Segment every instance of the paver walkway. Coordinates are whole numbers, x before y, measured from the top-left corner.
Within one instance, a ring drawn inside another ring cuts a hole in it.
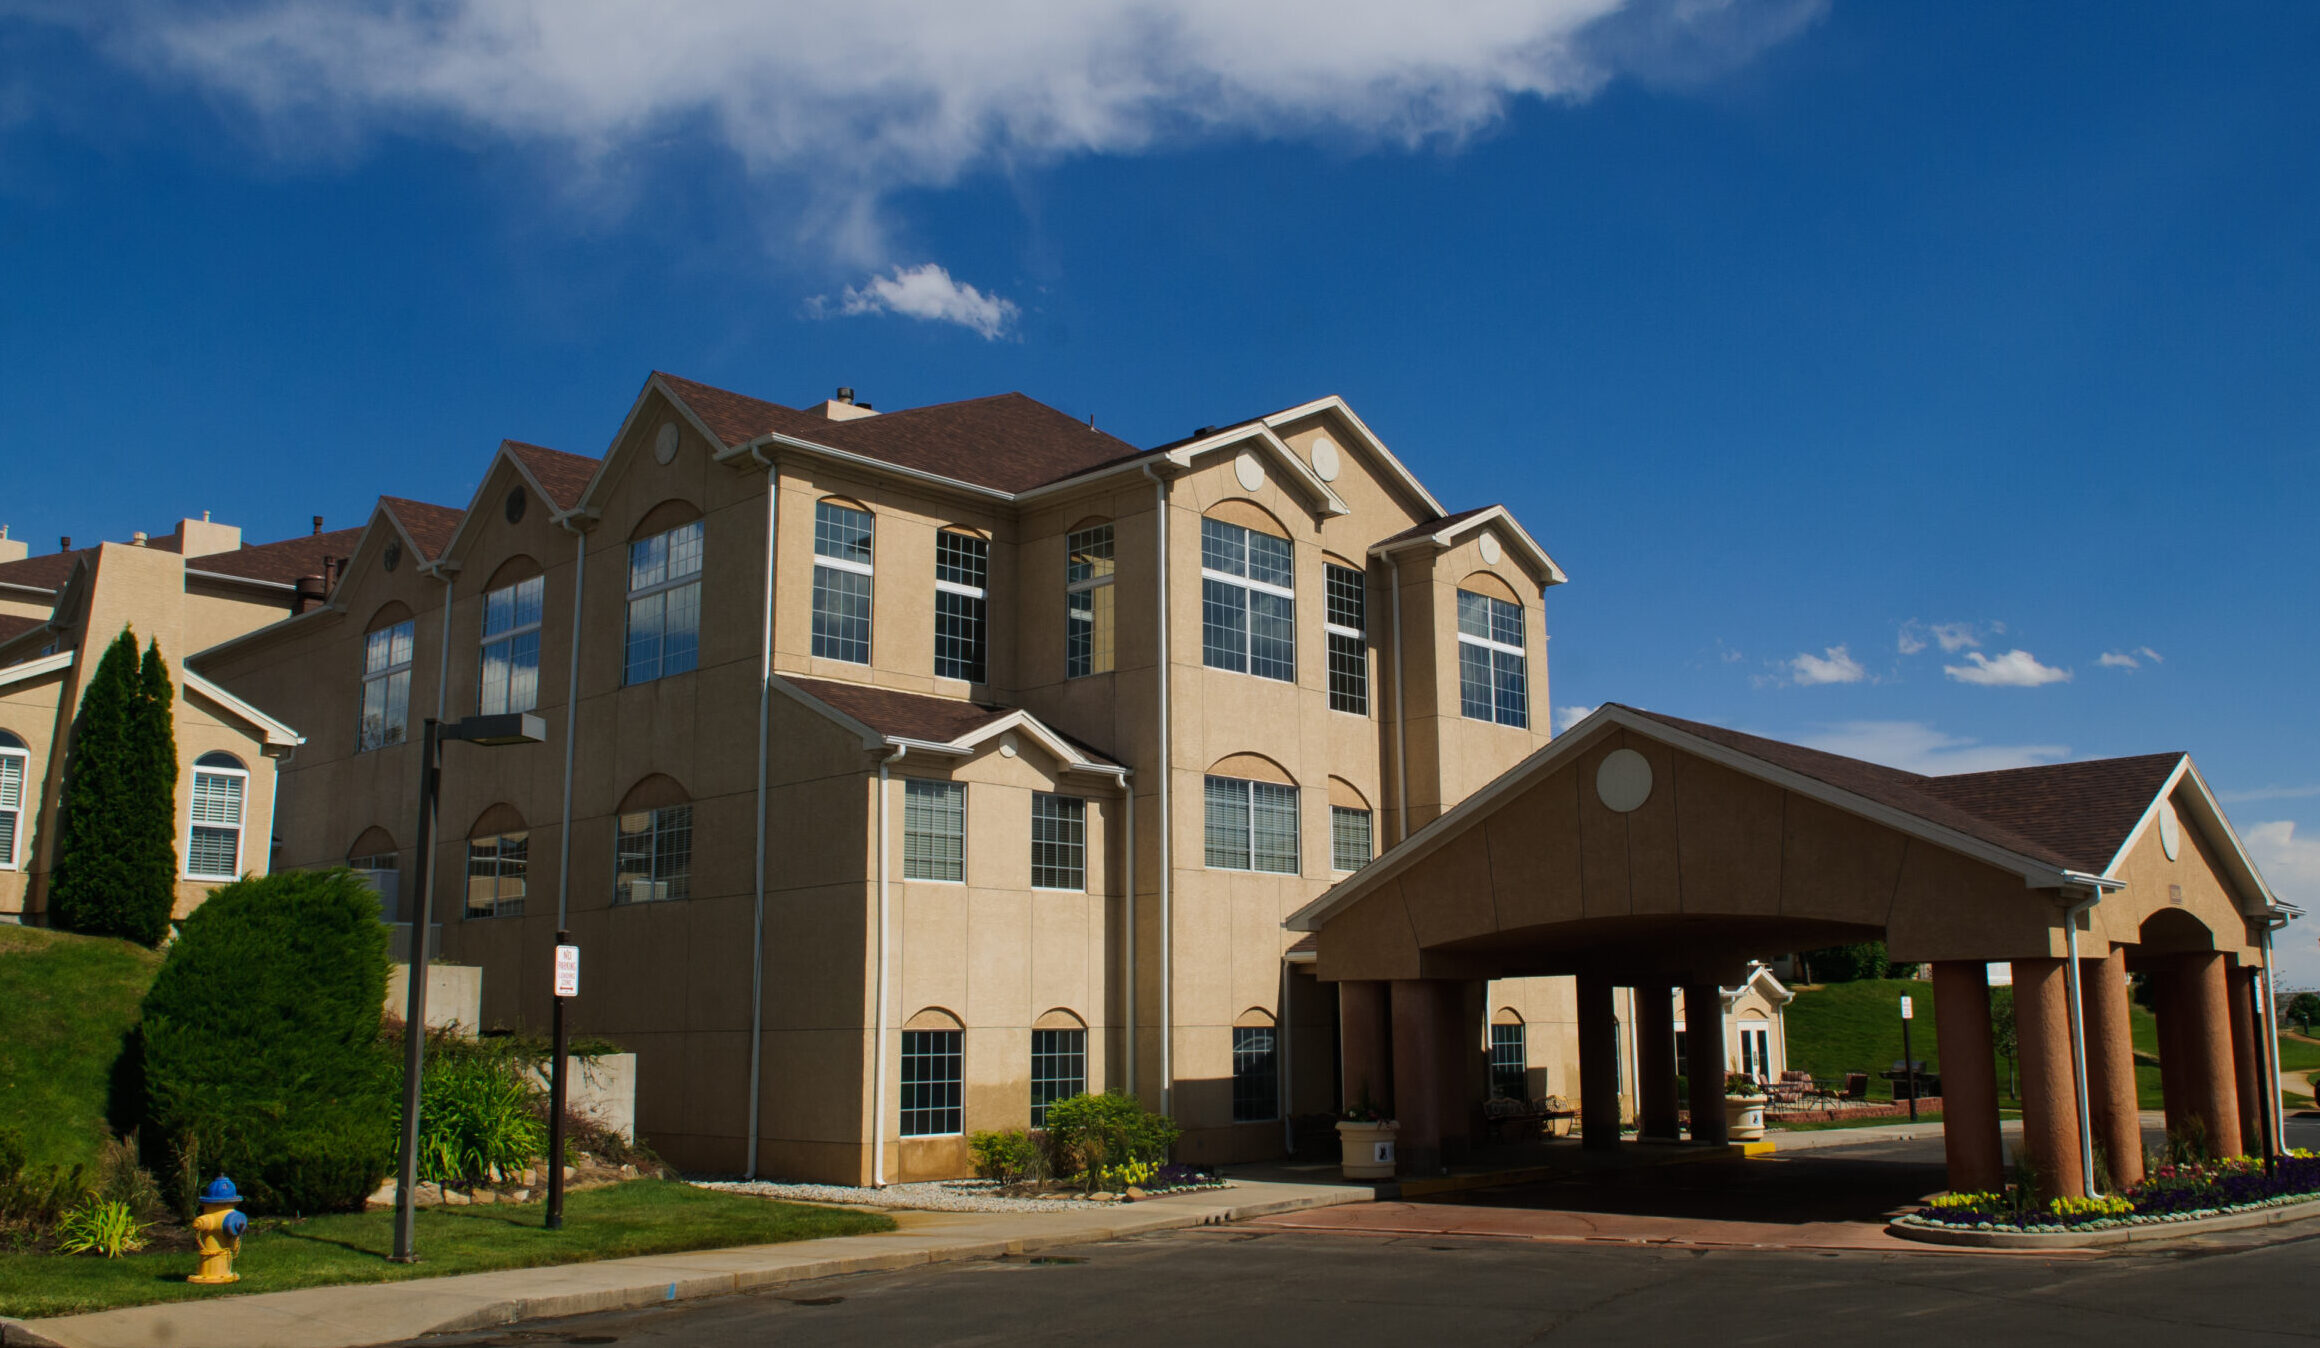
[[[1361,1185],[1237,1182],[1233,1188],[1065,1213],[896,1213],[900,1229],[889,1233],[383,1283],[240,1295],[29,1321],[0,1320],[0,1344],[53,1345],[57,1348],[149,1348],[217,1345],[235,1348],[350,1348],[536,1318],[624,1308],[738,1292],[806,1279],[960,1259],[986,1258],[1331,1205],[1370,1202],[1373,1190]]]

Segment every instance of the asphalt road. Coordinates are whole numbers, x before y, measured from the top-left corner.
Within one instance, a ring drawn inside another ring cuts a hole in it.
[[[769,1292],[421,1340],[428,1345],[628,1344],[723,1348],[768,1345],[1048,1345],[1317,1344],[1340,1348],[1451,1342],[1461,1348],[1557,1343],[1665,1348],[1671,1344],[1792,1344],[1829,1339],[1896,1345],[2084,1344],[2115,1348],[2151,1343],[2252,1345],[2320,1341],[2320,1220],[2261,1232],[2226,1232],[2158,1252],[2043,1258],[1930,1251],[1904,1254],[1638,1249],[1469,1238],[1348,1236],[1230,1226],[1168,1233],[1022,1257],[823,1280]],[[1915,1168],[1919,1146],[1860,1148],[1861,1155]],[[2320,1122],[2294,1128],[2292,1146],[2320,1141]]]

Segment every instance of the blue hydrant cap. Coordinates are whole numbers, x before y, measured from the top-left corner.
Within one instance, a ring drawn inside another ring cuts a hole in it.
[[[248,1218],[239,1210],[227,1212],[221,1225],[228,1238],[239,1239],[247,1228]]]
[[[199,1201],[206,1203],[240,1203],[241,1196],[230,1178],[220,1175],[212,1181],[201,1193]]]

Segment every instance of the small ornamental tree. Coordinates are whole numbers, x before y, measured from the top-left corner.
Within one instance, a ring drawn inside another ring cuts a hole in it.
[[[393,1166],[399,1072],[379,1043],[388,959],[386,932],[374,893],[350,872],[335,870],[252,877],[221,886],[187,919],[143,1003],[145,1141],[158,1159],[193,1151],[203,1172],[231,1176],[256,1210],[303,1213],[358,1208]]]
[[[176,892],[175,789],[177,774],[171,683],[157,647],[148,650],[141,670],[135,633],[125,628],[103,655],[85,690],[73,728],[57,830],[56,860],[50,883],[50,910],[56,925],[87,934],[119,937],[156,947],[166,935]]]
[[[2320,994],[2304,992],[2295,995],[2288,1003],[2286,1014],[2287,1018],[2297,1024],[2305,1035],[2310,1035],[2315,1024],[2320,1022]]]

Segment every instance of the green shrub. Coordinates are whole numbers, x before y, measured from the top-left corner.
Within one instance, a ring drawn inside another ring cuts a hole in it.
[[[53,1225],[67,1212],[87,1199],[90,1188],[84,1167],[77,1165],[68,1168],[50,1164],[36,1167],[29,1163],[20,1135],[11,1130],[0,1130],[0,1238],[16,1244]]]
[[[168,931],[177,874],[175,787],[178,773],[173,727],[174,692],[158,648],[149,648],[140,664],[135,634],[125,627],[98,662],[75,718],[57,827],[56,858],[49,897],[53,919],[60,927],[87,934],[125,938],[149,947],[158,945]]]
[[[392,1167],[399,1086],[393,1060],[378,1047],[386,968],[386,934],[373,893],[349,872],[337,870],[249,878],[219,888],[184,924],[143,1004],[146,1142],[156,1156],[177,1158],[180,1184],[205,1171],[234,1178],[253,1211],[314,1212],[357,1208]]]
[[[971,1154],[978,1176],[1010,1184],[1036,1177],[1042,1169],[1043,1152],[1039,1142],[1023,1129],[971,1133],[968,1140]]]
[[[63,1254],[97,1254],[107,1258],[119,1258],[145,1247],[144,1232],[150,1224],[139,1219],[127,1201],[91,1198],[67,1214],[58,1225],[56,1249]]]
[[[1076,1173],[1090,1190],[1119,1184],[1131,1164],[1156,1165],[1165,1161],[1181,1130],[1170,1117],[1147,1111],[1136,1098],[1118,1092],[1099,1095],[1083,1094],[1050,1104],[1047,1111],[1048,1134],[1060,1162],[1055,1173]]]
[[[468,1041],[433,1035],[423,1079],[418,1168],[420,1179],[438,1182],[482,1182],[521,1169],[544,1154],[548,1140],[544,1111],[545,1095],[528,1072],[528,1060],[518,1047],[493,1040]]]
[[[1889,963],[1884,942],[1875,940],[1803,952],[1796,956],[1800,969],[1800,982],[1829,984],[1892,978],[1907,979],[1915,973],[1916,965],[1893,966]]]

